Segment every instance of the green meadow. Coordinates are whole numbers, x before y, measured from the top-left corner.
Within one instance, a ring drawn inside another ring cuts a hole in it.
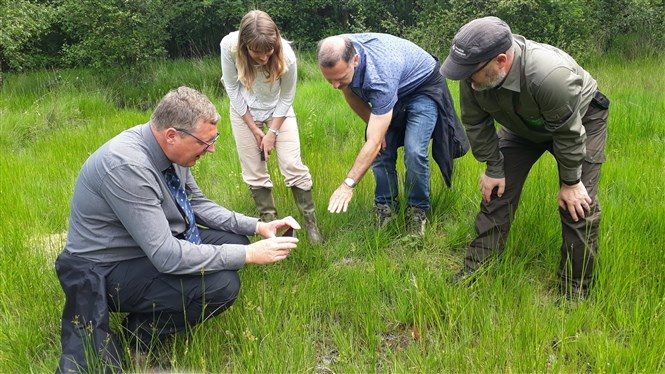
[[[156,353],[176,372],[470,372],[665,372],[665,94],[665,59],[626,60],[600,57],[585,66],[599,82],[599,87],[612,100],[606,162],[602,171],[599,196],[603,211],[596,285],[588,301],[568,303],[558,295],[556,271],[559,262],[560,230],[556,199],[558,180],[554,159],[547,153],[531,170],[505,253],[486,267],[474,285],[449,285],[446,279],[460,268],[466,246],[474,235],[473,221],[479,205],[478,179],[484,168],[470,153],[455,162],[453,189],[447,189],[434,163],[431,177],[432,205],[423,242],[404,239],[404,216],[382,232],[373,228],[373,178],[370,171],[356,189],[348,213],[335,215],[326,211],[329,196],[345,177],[363,141],[364,124],[347,107],[340,92],[333,90],[323,79],[310,56],[302,56],[295,107],[299,122],[303,157],[314,178],[318,218],[326,243],[312,247],[305,238],[285,261],[271,266],[249,266],[241,270],[242,290],[236,303],[225,313],[173,338],[168,349]],[[124,129],[147,121],[156,103],[169,89],[186,84],[207,93],[222,115],[216,152],[201,159],[193,171],[208,196],[229,208],[250,215],[257,215],[249,191],[243,182],[228,119],[228,101],[219,82],[220,70],[217,58],[160,62],[139,69],[65,70],[3,75],[0,97],[0,367],[2,373],[55,371],[60,352],[60,318],[64,297],[52,264],[63,246],[75,178],[83,162],[99,146]],[[300,217],[273,158],[269,162],[279,214]],[[126,365],[131,371],[146,372],[150,369],[125,355]],[[457,97],[457,84],[450,82],[452,92]]]

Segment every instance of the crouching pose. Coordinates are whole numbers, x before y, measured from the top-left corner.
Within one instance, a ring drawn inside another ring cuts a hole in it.
[[[225,209],[207,198],[198,187],[190,169],[202,155],[214,152],[218,136],[217,125],[220,117],[212,103],[197,91],[183,86],[168,93],[157,106],[148,123],[130,128],[111,139],[88,158],[78,176],[73,196],[66,245],[56,261],[56,270],[66,298],[62,319],[62,354],[58,369],[60,373],[122,371],[119,340],[109,327],[109,312],[128,312],[123,324],[124,335],[129,338],[132,352],[144,352],[167,336],[221,313],[234,303],[240,288],[238,270],[246,263],[266,264],[283,260],[296,245],[297,238],[275,237],[277,230],[299,226],[291,217],[266,223]],[[250,244],[247,236],[255,234],[267,239]]]

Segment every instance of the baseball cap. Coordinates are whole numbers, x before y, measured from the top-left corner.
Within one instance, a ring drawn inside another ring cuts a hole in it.
[[[493,58],[499,54],[507,51],[512,45],[513,41],[511,29],[502,19],[492,16],[475,19],[469,22],[460,28],[454,38],[448,55],[440,69],[440,73],[450,80],[459,80],[468,78],[475,70],[478,64]]]

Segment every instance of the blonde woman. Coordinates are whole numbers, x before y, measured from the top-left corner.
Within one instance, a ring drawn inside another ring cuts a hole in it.
[[[230,119],[242,170],[243,179],[248,186],[263,221],[268,222],[276,219],[277,212],[272,194],[273,184],[267,168],[267,161],[270,154],[275,150],[280,171],[284,178],[286,186],[291,189],[296,203],[304,218],[305,227],[310,241],[316,243],[322,240],[317,226],[312,195],[312,179],[308,167],[301,161],[299,135],[295,114],[292,106],[296,89],[297,67],[295,54],[287,41],[281,38],[279,29],[267,13],[259,10],[252,10],[241,19],[240,29],[225,36],[220,43],[221,55],[222,80],[230,100]]]

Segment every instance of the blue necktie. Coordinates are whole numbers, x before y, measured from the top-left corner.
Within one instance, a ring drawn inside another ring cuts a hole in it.
[[[188,228],[184,234],[184,238],[192,243],[199,244],[201,243],[200,233],[198,227],[196,226],[195,219],[192,207],[187,198],[185,190],[181,185],[180,180],[176,174],[173,165],[172,165],[163,172],[170,192],[183,213],[184,213],[187,221]]]

